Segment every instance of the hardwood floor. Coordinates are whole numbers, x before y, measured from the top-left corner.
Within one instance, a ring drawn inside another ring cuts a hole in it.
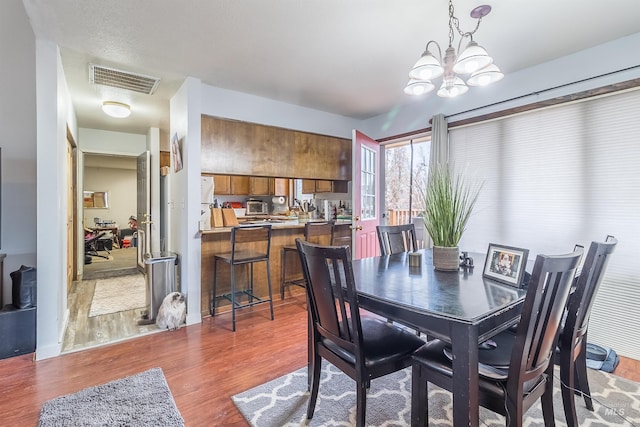
[[[40,408],[46,400],[156,367],[162,368],[174,398],[187,426],[244,426],[248,425],[231,400],[231,396],[306,365],[306,347],[307,319],[303,293],[280,302],[279,297],[275,301],[275,320],[270,321],[267,307],[238,310],[237,332],[231,332],[230,314],[205,318],[201,324],[186,327],[174,332],[166,331],[106,346],[68,354],[34,363],[29,355],[0,360],[0,378],[4,379],[0,392],[0,410],[2,425],[21,426],[37,426]],[[640,382],[640,362],[623,358],[615,374]]]

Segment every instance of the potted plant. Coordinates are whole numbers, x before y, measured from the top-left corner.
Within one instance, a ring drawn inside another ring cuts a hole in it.
[[[459,251],[458,244],[466,228],[467,223],[477,200],[482,184],[473,184],[466,180],[462,173],[452,173],[448,164],[438,165],[430,170],[423,198],[425,207],[423,216],[426,229],[433,241],[433,263],[436,270],[454,271],[459,268]]]

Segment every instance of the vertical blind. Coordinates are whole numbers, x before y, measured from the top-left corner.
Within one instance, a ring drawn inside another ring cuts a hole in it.
[[[456,169],[464,171],[468,178],[483,180],[483,188],[460,245],[464,251],[486,252],[489,242],[530,249],[530,264],[538,253],[557,254],[572,251],[575,244],[582,244],[587,250],[592,240],[603,241],[607,235],[613,235],[620,240],[610,261],[592,311],[588,340],[614,349],[619,354],[640,360],[640,172],[640,89],[538,110],[449,130],[450,156]]]

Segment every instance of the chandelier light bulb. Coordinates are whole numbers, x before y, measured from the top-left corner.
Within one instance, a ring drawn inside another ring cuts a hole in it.
[[[437,95],[444,98],[454,98],[467,92],[468,88],[462,79],[456,76],[451,79],[443,79],[442,87],[438,90]]]

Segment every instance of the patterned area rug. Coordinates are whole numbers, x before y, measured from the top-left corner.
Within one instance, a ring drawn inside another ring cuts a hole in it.
[[[89,313],[89,317],[93,317],[101,315],[113,313],[145,307],[146,303],[145,294],[145,278],[142,274],[131,275],[114,277],[96,280],[96,285]]]
[[[179,427],[184,426],[184,421],[178,410],[161,368],[154,368],[135,375],[83,390],[45,402],[41,411],[38,427],[83,426],[148,426]]]
[[[309,394],[307,390],[307,369],[304,368],[232,397],[235,404],[250,424],[255,427],[290,427],[304,425]],[[582,398],[576,400],[579,425],[621,425],[640,426],[640,384],[598,371],[589,370],[589,378],[595,409],[593,413],[586,410]],[[372,381],[367,398],[367,426],[410,426],[411,370],[407,369]],[[307,426],[355,426],[355,382],[332,365],[323,362],[320,390],[314,415]],[[429,411],[430,425],[452,426],[452,402],[450,393],[429,384]],[[480,426],[505,426],[505,418],[480,407]],[[530,427],[544,425],[539,402],[525,414],[523,425]],[[566,427],[560,390],[556,385],[554,396],[554,406],[556,425]],[[555,382],[560,382],[557,376]]]

